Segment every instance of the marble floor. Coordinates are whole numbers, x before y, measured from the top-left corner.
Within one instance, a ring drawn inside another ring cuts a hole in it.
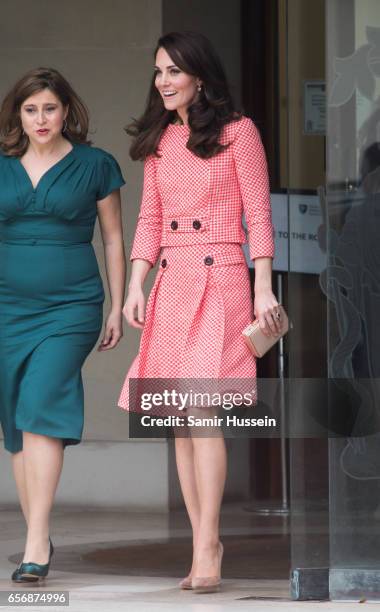
[[[363,604],[351,602],[293,602],[289,596],[289,582],[285,574],[283,578],[253,579],[226,577],[223,581],[223,588],[219,594],[201,595],[177,589],[178,578],[166,575],[164,569],[161,575],[145,575],[135,571],[135,575],[127,575],[108,566],[89,564],[86,560],[87,551],[107,544],[111,547],[121,544],[163,542],[190,536],[182,513],[175,517],[162,514],[137,513],[129,514],[118,511],[98,511],[81,508],[67,508],[61,507],[54,510],[51,525],[51,531],[56,551],[49,576],[44,586],[32,587],[17,586],[17,591],[39,593],[47,591],[65,591],[69,593],[69,612],[82,612],[102,610],[109,612],[187,612],[252,611],[258,612],[270,610],[288,611],[312,609],[347,611],[358,608],[363,609]],[[5,592],[15,589],[9,578],[23,550],[25,529],[22,517],[18,510],[11,508],[0,508],[0,611],[18,609],[15,605],[5,605]],[[222,536],[263,534],[284,536],[288,530],[287,519],[279,517],[254,517],[246,512],[236,518],[236,508],[229,507],[224,510]],[[28,610],[43,610],[47,607],[30,604]],[[371,609],[379,609],[379,603],[367,602]],[[62,606],[49,606],[49,610],[62,610]],[[282,564],[277,571],[284,572]]]

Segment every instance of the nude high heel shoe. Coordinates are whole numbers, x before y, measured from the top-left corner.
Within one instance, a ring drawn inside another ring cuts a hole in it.
[[[221,588],[221,569],[223,554],[223,546],[221,542],[219,542],[219,571],[218,576],[204,577],[196,577],[192,579],[192,589],[194,593],[201,594],[220,592]]]
[[[179,585],[180,589],[185,590],[192,590],[192,578],[189,576],[186,577],[180,581]]]

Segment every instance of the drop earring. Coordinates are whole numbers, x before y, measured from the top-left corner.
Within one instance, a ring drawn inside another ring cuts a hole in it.
[[[65,118],[63,124],[62,132],[65,132],[67,129],[67,122]]]

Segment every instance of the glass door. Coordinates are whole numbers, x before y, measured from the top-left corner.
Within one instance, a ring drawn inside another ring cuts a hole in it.
[[[330,516],[330,596],[335,599],[359,598],[380,599],[380,537],[378,526],[380,511],[380,327],[378,320],[380,309],[380,3],[376,0],[332,0],[327,3],[328,134],[327,199],[327,246],[328,258],[324,286],[328,301],[328,333],[329,411],[340,428],[340,437],[330,437],[329,448]]]
[[[380,536],[378,528],[380,513],[380,327],[378,320],[380,309],[380,3],[376,0],[322,0],[305,3],[300,0],[288,0],[286,4],[287,58],[286,104],[288,177],[288,307],[294,326],[289,336],[289,413],[292,595],[293,599],[380,599]]]

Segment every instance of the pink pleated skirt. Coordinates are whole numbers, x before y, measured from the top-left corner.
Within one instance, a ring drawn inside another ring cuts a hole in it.
[[[122,388],[118,404],[122,409],[135,410],[129,403],[129,387],[131,379],[149,378],[182,379],[244,380],[254,386],[256,379],[256,360],[243,340],[242,331],[254,318],[248,267],[240,244],[232,243],[211,244],[163,248],[160,259],[160,266],[147,303],[144,329],[142,334],[139,353],[131,365]]]

